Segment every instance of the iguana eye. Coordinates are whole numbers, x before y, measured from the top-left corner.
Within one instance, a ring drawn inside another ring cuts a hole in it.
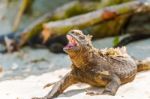
[[[71,31],[72,34],[78,35],[80,34],[76,31]]]

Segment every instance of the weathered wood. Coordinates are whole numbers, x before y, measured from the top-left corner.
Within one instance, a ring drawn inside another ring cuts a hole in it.
[[[137,9],[141,7],[142,5],[143,7],[143,3],[137,1],[133,1],[131,2],[125,3],[118,5],[108,7],[91,12],[81,15],[80,15],[63,20],[51,22],[44,24],[44,28],[43,32],[47,32],[43,34],[58,35],[66,34],[69,30],[70,30],[74,28],[83,29],[88,28],[86,27],[92,26],[101,22],[103,22],[107,20],[109,20],[121,15],[133,13],[137,11]]]
[[[100,3],[94,2],[85,2],[74,1],[70,2],[60,7],[59,7],[55,10],[46,14],[41,17],[36,21],[28,27],[22,32],[22,36],[20,42],[20,44],[18,45],[22,46],[29,40],[36,35],[40,33],[41,33],[42,29],[43,22],[44,23],[50,21],[65,19],[72,16],[88,12],[92,11],[98,8],[99,4]]]
[[[77,15],[88,12],[98,9],[108,6],[118,4],[129,1],[131,0],[91,0],[93,1],[89,0],[79,0],[77,1],[73,1],[64,5],[65,6],[59,7],[55,10],[52,12],[46,14],[40,18],[34,23],[32,24],[23,31],[23,35],[22,37],[19,45],[21,46],[23,45],[34,36],[40,33],[41,33],[42,29],[42,24],[46,22],[51,21],[59,20],[69,18],[69,17]]]
[[[97,24],[84,29],[82,30],[87,34],[88,34],[92,35],[94,39],[96,39],[106,37],[113,36],[121,34],[121,33],[124,28],[124,24],[125,26],[129,18],[129,16],[132,14],[124,14],[126,15],[122,15],[115,18],[113,20],[109,20],[109,21]]]
[[[18,10],[18,12],[15,18],[13,25],[13,30],[14,32],[17,31],[18,28],[21,21],[22,17],[24,13],[29,11],[30,9],[31,11],[31,7],[34,0],[22,0],[20,6]]]

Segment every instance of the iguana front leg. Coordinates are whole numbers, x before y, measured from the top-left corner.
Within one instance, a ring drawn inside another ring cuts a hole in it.
[[[107,84],[103,92],[103,94],[114,95],[115,95],[118,89],[121,84],[120,78],[116,75],[114,73],[111,77],[111,81]]]
[[[103,92],[98,92],[100,91],[96,92],[92,91],[87,91],[87,93],[85,94],[92,95],[100,95],[104,94],[111,95],[115,95],[121,83],[120,78],[116,75],[115,74],[109,75],[104,74],[104,76],[102,73],[100,77],[102,77],[108,80],[108,85],[106,82],[106,86]],[[100,83],[97,83],[97,85],[101,85],[102,79],[98,77],[98,78],[95,79],[99,80]]]
[[[41,98],[32,98],[35,99],[51,99],[58,96],[59,95],[67,88],[71,85],[77,83],[77,81],[74,75],[70,72],[71,73],[69,73],[59,81],[55,83],[52,89],[45,97]]]

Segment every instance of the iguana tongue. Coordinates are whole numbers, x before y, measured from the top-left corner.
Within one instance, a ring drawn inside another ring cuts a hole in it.
[[[67,46],[65,47],[71,48],[75,46],[74,44],[67,44]]]

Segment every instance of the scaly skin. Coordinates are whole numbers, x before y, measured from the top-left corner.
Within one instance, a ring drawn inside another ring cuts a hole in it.
[[[134,60],[129,56],[124,48],[115,48],[117,49],[112,48],[104,50],[99,50],[93,47],[91,42],[91,38],[88,34],[88,36],[84,35],[81,31],[77,30],[73,30],[68,33],[67,37],[69,41],[69,43],[64,49],[65,52],[69,55],[72,62],[72,69],[66,76],[56,83],[55,84],[51,91],[45,97],[41,98],[33,98],[36,99],[51,99],[58,96],[59,94],[63,93],[64,90],[73,84],[80,82],[86,83],[91,85],[94,86],[101,87],[105,87],[105,88],[102,94],[104,94],[115,95],[117,91],[121,84],[124,84],[134,80],[138,67],[137,62]],[[150,69],[150,65],[145,65],[140,64],[140,67],[143,67],[141,70],[147,70]],[[144,65],[147,68],[145,69],[144,69]]]

